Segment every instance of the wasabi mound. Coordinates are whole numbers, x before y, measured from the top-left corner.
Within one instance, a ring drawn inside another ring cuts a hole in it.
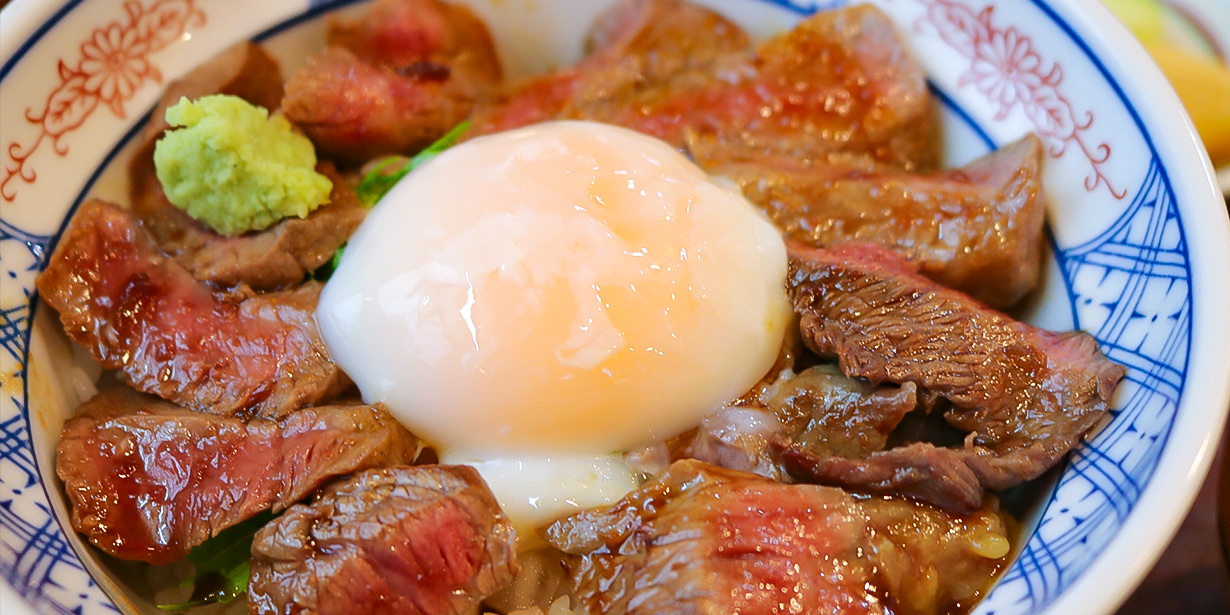
[[[316,156],[312,143],[304,136],[293,131],[289,122],[281,116],[269,117],[268,112],[235,96],[211,95],[192,101],[184,98],[166,111],[166,121],[177,130],[168,131],[156,144],[154,155],[157,176],[169,201],[220,233],[230,235],[266,228],[283,218],[291,216],[305,217],[317,207],[327,202],[332,186],[329,179],[315,171]]]

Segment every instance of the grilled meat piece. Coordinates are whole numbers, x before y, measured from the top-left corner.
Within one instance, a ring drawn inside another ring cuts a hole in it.
[[[220,235],[168,201],[157,178],[152,156],[156,142],[166,130],[165,111],[183,97],[193,99],[212,94],[231,94],[273,111],[281,104],[283,86],[277,63],[257,44],[243,43],[228,50],[169,85],[142,136],[144,142],[130,163],[129,170],[133,208],[158,247],[194,274],[198,279],[227,287],[243,284],[258,290],[286,288],[300,284],[308,274],[327,262],[363,219],[367,210],[359,205],[351,182],[338,174],[331,163],[321,163],[317,169],[334,183],[329,202],[312,212],[306,219],[288,218],[267,229],[234,237]]]
[[[687,459],[693,459],[728,469],[752,473],[776,480],[788,479],[788,474],[781,468],[777,444],[788,439],[785,435],[782,424],[772,412],[762,408],[743,406],[726,406],[707,416],[694,431],[662,444],[655,444],[642,451],[634,451],[628,465],[648,474],[656,474],[662,471],[669,462]]]
[[[411,153],[428,145],[466,117],[472,102],[470,95],[450,91],[447,67],[442,68],[442,73],[403,75],[392,69],[373,65],[362,60],[344,48],[332,47],[312,59],[309,65],[294,75],[288,83],[283,109],[288,119],[304,130],[323,155],[349,163],[357,163],[386,154]]]
[[[1004,489],[1038,476],[1059,461],[1106,414],[1113,391],[1126,370],[1103,356],[1094,338],[1083,332],[1054,333],[1026,325],[984,306],[963,293],[943,287],[915,272],[904,260],[881,247],[868,244],[847,244],[828,251],[790,244],[788,286],[807,346],[820,354],[837,356],[842,373],[874,382],[910,383],[944,397],[953,404],[944,417],[952,425],[970,433],[963,448],[938,448],[920,443],[911,447],[874,453],[861,460],[832,460],[820,464],[813,454],[793,448],[786,458],[789,471],[799,479],[888,493],[904,492],[953,510],[967,512],[979,505],[982,489]],[[938,479],[949,482],[948,488],[917,485]]]
[[[233,95],[271,111],[279,107],[283,92],[283,84],[278,63],[259,44],[242,41],[169,84],[141,134],[140,146],[132,162],[133,166],[151,160],[155,143],[169,127],[165,119],[166,110],[183,98],[194,99],[213,94]],[[142,192],[140,188],[134,188],[134,192]]]
[[[273,290],[293,287],[302,283],[306,276],[329,261],[362,221],[368,210],[359,203],[352,180],[339,174],[331,163],[324,162],[317,164],[317,171],[327,176],[333,184],[329,202],[312,211],[306,218],[288,217],[266,229],[237,236],[223,236],[196,220],[167,200],[161,185],[155,177],[152,159],[133,163],[134,189],[139,185],[142,192],[133,194],[135,211],[159,248],[191,272],[197,279],[225,287],[244,285],[257,290]],[[136,174],[141,174],[144,179],[136,182]]]
[[[371,470],[326,487],[312,503],[294,506],[257,533],[253,546],[248,608],[252,614],[375,615],[470,615],[483,599],[513,579],[518,569],[513,530],[484,481],[473,468],[462,466],[416,466]]]
[[[544,533],[550,543],[575,557],[568,565],[574,595],[588,613],[612,615],[720,613],[764,614],[777,613],[937,613],[914,608],[965,598],[985,588],[1007,553],[1003,524],[992,509],[962,519],[911,501],[862,502],[837,489],[812,485],[788,485],[751,474],[722,469],[692,460],[676,462],[663,474],[609,507],[582,512],[551,524]],[[918,587],[901,587],[910,602],[896,606],[894,594],[880,590],[885,584],[897,589],[905,578],[928,581]],[[1003,541],[980,554],[969,546],[996,540]],[[950,569],[949,559],[977,560]],[[907,526],[911,516],[902,512],[916,512],[913,534]]]
[[[933,167],[938,157],[933,138],[935,123],[922,69],[913,61],[888,18],[875,7],[861,5],[815,14],[791,31],[760,45],[753,53],[721,58],[699,71],[679,73],[664,83],[640,89],[634,97],[608,101],[577,101],[564,115],[622,125],[686,147],[696,159],[712,163],[776,155],[816,161],[836,152],[865,154],[878,161],[910,169]]]
[[[763,401],[743,399],[710,415],[693,431],[666,443],[635,452],[634,466],[656,473],[663,460],[695,459],[724,468],[754,473],[777,480],[789,477],[781,466],[780,453],[792,445],[819,456],[861,458],[884,448],[888,435],[907,413],[918,407],[915,384],[909,383],[899,387],[889,384],[877,386],[842,375],[831,365],[819,365],[797,374],[787,373],[773,381],[771,397]],[[665,455],[655,449],[665,445]]]
[[[565,109],[583,102],[598,106],[628,104],[640,89],[657,86],[684,72],[698,75],[711,67],[720,57],[748,52],[750,44],[747,34],[737,26],[712,10],[679,0],[627,0],[615,6],[597,20],[589,33],[586,46],[590,53],[576,65],[511,85],[495,98],[478,106],[473,119],[475,124],[466,137],[501,131],[561,117],[588,119],[583,113],[565,113]]]
[[[475,102],[494,89],[502,75],[487,28],[466,8],[432,0],[380,0],[361,20],[332,23],[329,47],[289,80],[282,108],[287,118],[304,130],[322,154],[342,162],[357,163],[385,154],[412,153],[430,144],[468,116]]]
[[[788,612],[787,606],[795,603],[797,612],[885,613],[876,600],[863,591],[872,578],[872,563],[863,551],[867,536],[866,522],[852,498],[838,489],[806,485],[789,485],[688,460],[676,462],[666,472],[611,507],[582,512],[549,525],[545,533],[548,543],[579,558],[570,568],[574,594],[589,613],[628,614],[741,613],[748,615]]]
[[[887,17],[873,7],[859,6],[816,14],[791,31],[751,50],[744,48],[745,36],[732,24],[716,30],[698,27],[704,21],[729,23],[709,11],[668,0],[630,3],[622,9],[625,16],[610,20],[625,27],[600,26],[597,41],[628,41],[611,53],[601,49],[572,68],[540,78],[503,97],[495,108],[479,112],[475,134],[551,118],[590,119],[632,128],[689,150],[696,159],[712,164],[758,159],[769,154],[813,162],[837,153],[866,155],[877,161],[907,169],[929,169],[939,159],[933,136],[935,121],[921,68],[912,60]],[[605,34],[606,30],[628,33],[618,37]]]
[[[278,422],[258,418],[248,422],[189,410],[123,387],[101,393],[85,403],[64,426],[57,448],[56,470],[72,503],[72,526],[102,550],[117,557],[161,564],[179,560],[191,549],[222,530],[268,509],[280,510],[301,499],[334,476],[413,461],[418,441],[381,408],[358,404],[308,407]]]
[[[227,416],[276,418],[339,394],[350,382],[329,356],[313,319],[320,285],[312,281],[296,290],[257,295],[244,288],[219,293],[198,281],[180,265],[161,254],[130,212],[99,200],[84,203],[66,229],[37,284],[42,300],[58,311],[67,335],[88,350],[105,368],[118,369],[133,387],[191,409]]]
[[[998,571],[1009,563],[1010,544],[1008,523],[991,501],[988,506],[968,515],[957,515],[908,499],[887,497],[862,499],[858,501],[872,530],[868,548],[877,564],[877,585],[896,615],[933,615],[964,612],[984,596]]]
[[[889,434],[906,414],[918,408],[917,387],[910,381],[898,387],[888,384],[875,385],[844,376],[831,365],[822,365],[807,369],[779,385],[777,394],[769,401],[768,407],[783,426],[782,433],[796,445],[820,455],[859,458],[884,449]]]
[[[345,48],[363,60],[377,66],[387,66],[404,73],[426,64],[449,65],[451,74],[455,68],[461,76],[489,86],[500,82],[502,72],[492,40],[485,24],[465,6],[432,0],[377,0],[358,19],[348,20],[334,17],[329,20],[328,45]]]
[[[789,239],[819,248],[851,241],[878,243],[902,255],[925,275],[946,286],[960,290],[994,307],[1010,307],[1036,286],[1040,270],[1044,208],[1041,187],[1041,141],[1031,134],[961,168],[919,175],[863,159],[835,159],[806,165],[786,156],[731,164],[705,164],[709,172],[734,179],[748,198],[762,208]]]
[[[951,449],[938,447],[926,442],[918,442],[877,452],[859,460],[817,453],[779,438],[769,443],[785,472],[801,481],[844,487],[863,492],[908,496],[957,513],[967,513],[979,509],[984,503],[985,488],[978,476],[965,461],[964,455]]]

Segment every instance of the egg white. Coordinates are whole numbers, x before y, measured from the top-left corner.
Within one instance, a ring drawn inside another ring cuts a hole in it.
[[[756,382],[774,363],[790,312],[784,293],[787,257],[779,232],[730,185],[715,182],[672,147],[636,132],[591,122],[553,122],[475,139],[454,147],[407,176],[382,199],[351,239],[337,270],[322,292],[316,317],[331,354],[359,387],[367,403],[383,402],[398,420],[441,451],[442,459],[476,465],[519,525],[542,523],[571,510],[615,501],[636,484],[614,452],[683,432]]]

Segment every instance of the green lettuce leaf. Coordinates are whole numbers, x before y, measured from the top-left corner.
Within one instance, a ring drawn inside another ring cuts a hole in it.
[[[467,120],[457,125],[446,134],[411,158],[407,159],[399,156],[393,156],[380,161],[359,183],[356,188],[357,197],[364,206],[371,208],[403,177],[452,146],[470,127],[472,123]],[[331,260],[312,273],[313,278],[320,281],[326,281],[337,268],[346,245],[344,242],[336,251]]]
[[[187,601],[175,604],[159,604],[158,608],[166,611],[179,612],[194,607],[212,603],[223,603],[233,601],[246,593],[249,578],[251,550],[255,533],[270,522],[275,516],[267,511],[224,530],[196,547],[187,556],[194,566],[195,575],[181,583],[180,588],[192,588],[193,592]]]
[[[452,146],[471,126],[471,122],[467,120],[459,124],[439,139],[401,165],[395,164],[406,159],[399,157],[390,157],[382,161],[360,181],[357,187],[358,198],[366,207],[371,207],[403,177]]]

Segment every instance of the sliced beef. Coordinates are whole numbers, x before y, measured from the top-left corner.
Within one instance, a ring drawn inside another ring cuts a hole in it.
[[[282,108],[288,119],[303,129],[323,154],[343,162],[356,163],[385,154],[412,153],[431,143],[467,117],[476,101],[494,89],[501,77],[498,60],[486,28],[468,9],[432,0],[380,0],[360,21],[332,23],[330,36],[331,46],[289,80]]]
[[[932,137],[935,123],[922,69],[910,57],[888,18],[871,6],[859,6],[819,13],[792,30],[752,50],[746,49],[744,36],[734,25],[704,9],[664,0],[626,3],[621,16],[600,23],[598,41],[625,41],[631,44],[600,50],[574,67],[537,80],[503,97],[498,107],[478,112],[477,131],[489,131],[552,118],[590,119],[632,128],[690,150],[696,159],[712,164],[759,159],[767,155],[819,161],[837,152],[857,154],[907,169],[930,169],[939,157]],[[702,28],[704,20],[723,24],[720,30]]]
[[[884,448],[889,434],[907,413],[918,408],[917,387],[908,381],[901,386],[875,385],[845,376],[832,366],[824,365],[807,369],[780,385],[777,393],[769,402],[769,408],[783,426],[783,434],[798,446],[821,455],[859,458]]]
[[[288,217],[263,230],[235,236],[222,235],[194,219],[167,199],[155,176],[151,158],[143,164],[133,163],[133,174],[142,173],[149,181],[134,182],[143,192],[134,193],[134,209],[159,248],[188,270],[198,279],[223,287],[245,285],[257,290],[273,290],[297,286],[312,272],[329,261],[362,221],[368,210],[359,203],[352,180],[339,174],[331,163],[324,162],[317,164],[317,171],[328,177],[333,185],[329,202],[312,211],[306,218]]]
[[[875,386],[843,375],[831,366],[823,365],[806,369],[798,374],[784,373],[773,383],[771,395],[762,403],[745,399],[707,416],[695,430],[665,444],[665,455],[655,446],[634,453],[633,466],[656,473],[664,457],[671,460],[694,459],[725,468],[753,473],[777,480],[788,478],[780,462],[781,452],[793,446],[821,457],[861,458],[884,448],[889,434],[907,413],[918,407],[915,384]]]
[[[586,46],[591,54],[578,66],[580,77],[578,87],[567,103],[573,108],[588,107],[594,110],[608,106],[620,108],[629,103],[640,91],[668,83],[701,80],[700,74],[720,66],[728,59],[750,53],[750,38],[740,27],[716,12],[704,7],[678,0],[628,0],[614,6],[596,21],[587,36]]]
[[[904,260],[879,246],[851,243],[828,251],[791,244],[788,286],[806,344],[818,353],[837,356],[842,373],[874,382],[911,383],[945,397],[953,405],[944,415],[948,423],[970,433],[963,448],[936,448],[925,444],[875,453],[861,460],[820,463],[805,451],[795,450],[785,458],[789,469],[797,478],[888,493],[905,492],[960,512],[977,508],[983,488],[1003,489],[1036,477],[1060,460],[1106,414],[1110,398],[1125,369],[1103,356],[1094,339],[1083,332],[1054,333],[1023,324],[918,274]],[[946,487],[924,486],[920,494],[918,483],[938,479],[950,483]],[[947,492],[962,493],[966,496],[949,498]]]
[[[243,288],[228,292],[217,292],[199,282],[179,264],[161,254],[130,212],[103,201],[93,200],[83,204],[66,229],[37,284],[43,300],[58,312],[68,336],[86,349],[106,368],[119,370],[133,387],[195,410],[228,416],[280,417],[304,405],[316,403],[342,392],[350,383],[328,355],[313,318],[321,285],[311,282],[293,291],[256,295]]]
[[[566,116],[586,117],[576,112],[565,113],[565,109],[581,104],[598,106],[628,104],[639,89],[657,86],[686,71],[695,76],[709,68],[720,58],[749,52],[749,38],[742,29],[712,10],[679,0],[626,0],[613,7],[598,19],[587,36],[588,55],[577,65],[511,85],[497,97],[478,107],[469,136],[491,133]]]
[[[918,442],[874,453],[865,458],[853,459],[817,453],[782,439],[770,442],[785,472],[800,480],[872,493],[902,495],[937,505],[952,512],[965,513],[979,509],[984,503],[985,487],[966,461],[966,456],[961,451]]]
[[[465,6],[432,0],[377,0],[359,18],[351,20],[332,18],[329,24],[328,41],[330,45],[345,48],[364,60],[375,65],[388,66],[403,72],[424,70],[423,64],[448,65],[451,73],[455,67],[458,78],[474,80],[477,88],[487,87],[500,81],[502,73],[492,39],[484,23]]]
[[[780,442],[789,440],[779,419],[768,409],[746,406],[727,406],[706,417],[693,432],[666,444],[666,461],[693,459],[724,468],[752,473],[776,480],[782,480],[788,477],[779,463]],[[650,469],[654,475],[661,470],[662,459],[649,458],[630,465],[638,469]]]
[[[585,47],[588,54],[587,61],[603,54],[608,61],[623,60],[637,69],[627,72],[642,82],[653,83],[661,82],[683,70],[708,66],[713,59],[724,53],[748,51],[751,39],[738,25],[711,9],[684,0],[624,0],[613,5],[594,22],[586,34]]]
[[[1014,304],[1036,285],[1040,269],[1044,212],[1041,184],[1041,141],[1031,134],[962,168],[920,175],[864,160],[837,159],[809,164],[786,158],[707,166],[710,172],[736,180],[747,197],[766,211],[787,238],[821,248],[854,240],[875,243],[892,249],[918,267],[921,273],[946,286],[961,290],[990,305],[1004,307]]]
[[[156,142],[168,127],[164,118],[166,109],[184,97],[191,99],[218,93],[237,96],[266,109],[277,110],[282,99],[282,82],[276,62],[257,44],[243,43],[226,51],[169,85],[142,136],[143,142],[129,166],[133,209],[160,249],[177,260],[197,278],[226,287],[242,284],[261,291],[296,286],[311,272],[328,261],[363,219],[367,210],[359,205],[351,182],[338,174],[331,163],[321,163],[317,170],[334,182],[329,203],[313,211],[307,218],[288,218],[265,230],[232,237],[218,234],[168,201],[155,174],[152,154]]]
[[[872,563],[864,552],[868,535],[866,521],[852,498],[838,489],[806,485],[787,485],[750,474],[731,471],[689,460],[677,462],[665,473],[610,507],[583,512],[551,524],[545,532],[548,542],[579,559],[570,566],[573,593],[588,613],[629,614],[741,613],[747,615],[792,612],[886,613],[875,597],[867,595],[864,586],[872,581]]]
[[[141,134],[140,146],[133,159],[134,166],[151,160],[155,143],[169,127],[165,119],[166,110],[183,98],[194,99],[213,94],[233,95],[271,111],[279,107],[283,92],[283,83],[278,63],[259,44],[243,42],[228,49],[169,84]],[[134,172],[134,180],[145,180],[144,173],[138,178]],[[144,189],[140,187],[134,187],[134,192],[139,193]]]
[[[436,70],[413,74],[402,74],[390,68],[373,65],[360,59],[345,48],[333,47],[314,57],[309,65],[294,75],[288,83],[283,109],[287,117],[309,136],[323,155],[345,162],[356,163],[382,155],[413,152],[429,144],[466,117],[473,100],[469,95],[449,90],[449,69],[442,65]]]
[[[879,161],[907,168],[928,168],[938,158],[932,137],[935,123],[922,69],[912,60],[889,19],[875,7],[861,5],[815,14],[791,31],[759,46],[753,53],[721,59],[699,71],[681,73],[655,87],[644,87],[633,96],[609,102],[578,101],[564,114],[626,126],[677,144],[685,144],[696,159],[711,162],[757,159],[770,154],[806,160],[819,159],[836,152],[865,154]]]
[[[574,595],[587,613],[628,614],[740,613],[747,615],[778,613],[892,613],[916,615],[944,613],[943,607],[984,590],[1008,553],[1003,523],[992,509],[961,518],[918,503],[899,500],[856,500],[841,490],[813,485],[788,485],[751,474],[722,469],[693,460],[675,462],[667,471],[612,506],[583,512],[553,523],[544,532],[548,542],[575,557],[568,564]],[[979,561],[948,565],[962,558]],[[909,588],[910,579],[921,583]]]
[[[805,350],[796,326],[788,331],[777,360],[760,382],[730,404],[706,417],[698,427],[671,440],[629,452],[625,457],[630,466],[649,475],[661,473],[671,461],[691,458],[725,468],[753,473],[777,480],[790,479],[779,461],[782,450],[794,443],[819,455],[860,457],[884,447],[888,436],[904,415],[919,406],[915,386],[874,385],[844,376],[832,366],[824,364],[802,369],[799,363],[800,354]]]
[[[579,70],[574,68],[550,73],[511,85],[485,103],[479,103],[471,117],[472,127],[462,136],[463,140],[556,119],[569,100],[581,86]]]
[[[303,498],[333,476],[413,461],[418,441],[380,408],[357,404],[306,408],[279,422],[259,419],[248,421],[197,412],[122,387],[96,395],[65,423],[57,449],[56,469],[72,504],[72,525],[98,547],[117,557],[161,564],[181,559],[189,550],[220,531],[269,508],[280,510]]]
[[[312,503],[293,506],[257,534],[253,545],[248,610],[254,614],[470,615],[482,600],[513,579],[518,569],[513,530],[484,481],[473,468],[462,466],[416,466],[372,470],[326,487]]]

